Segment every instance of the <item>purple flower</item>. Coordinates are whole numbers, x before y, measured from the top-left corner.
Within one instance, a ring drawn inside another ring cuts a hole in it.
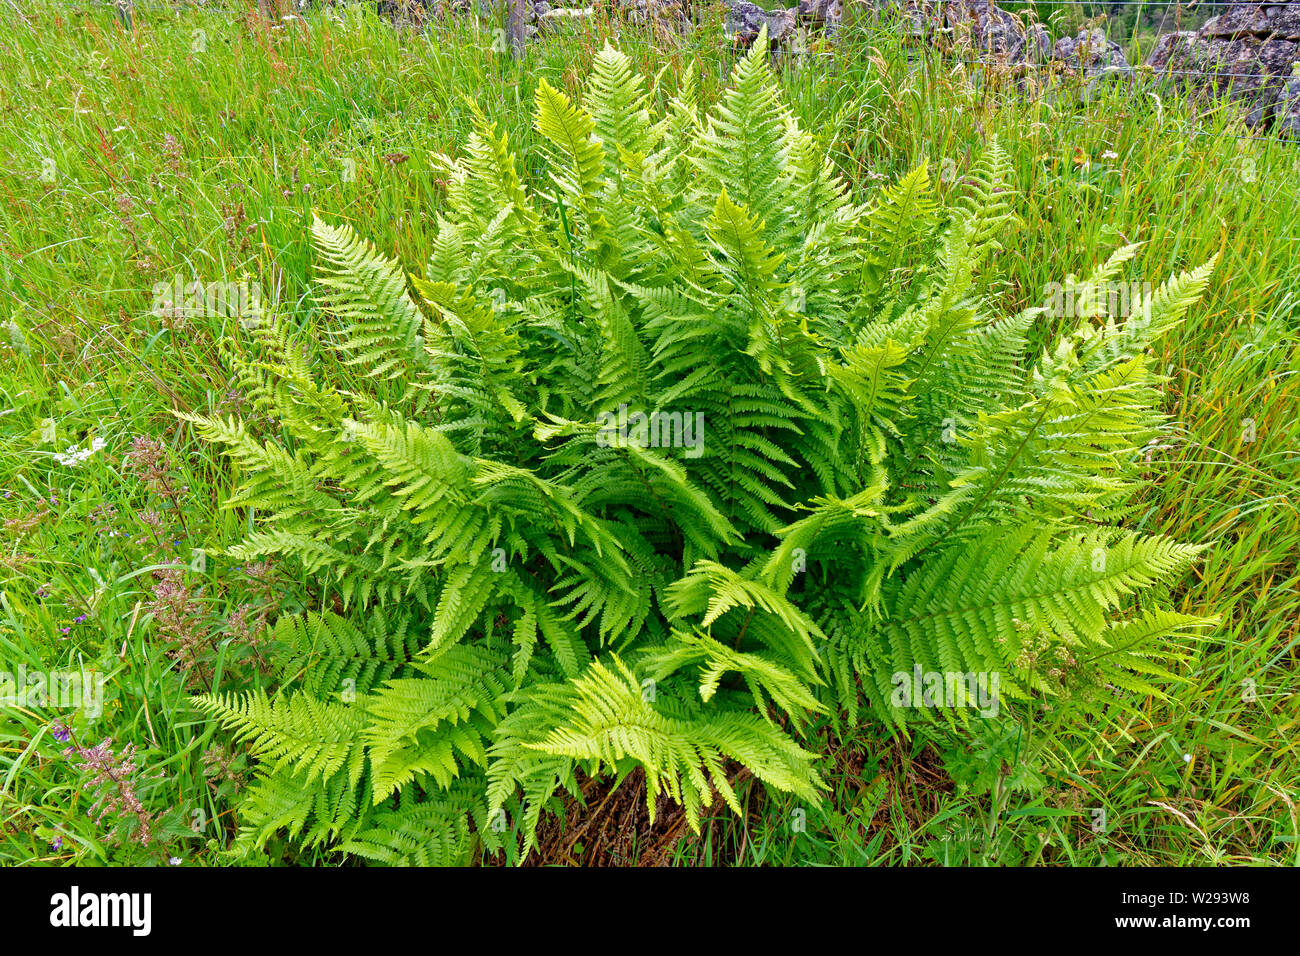
[[[84,614],[75,618],[74,623],[81,623],[86,620],[88,615]]]
[[[86,814],[98,823],[109,817],[114,825],[132,816],[137,819],[133,839],[147,847],[153,836],[153,815],[145,809],[136,792],[138,767],[135,745],[126,745],[117,755],[112,751],[112,738],[106,738],[96,746],[86,747],[75,743],[63,751],[65,756],[79,758],[77,770],[92,774],[81,789],[93,791],[97,798]]]
[[[54,739],[60,742],[66,742],[70,740],[70,731],[62,722],[57,722],[52,725],[52,735]]]
[[[61,836],[56,836],[54,840],[50,844],[51,850],[57,851],[62,848],[63,841]]]

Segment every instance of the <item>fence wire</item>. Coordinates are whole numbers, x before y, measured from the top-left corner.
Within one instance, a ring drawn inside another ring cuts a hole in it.
[[[1041,60],[1015,59],[987,50],[979,57],[963,56],[960,50],[929,48],[908,59],[909,64],[924,70],[950,71],[957,66],[982,68],[1011,74],[1050,74],[1074,85],[1090,87],[1103,82],[1128,81],[1132,88],[1141,83],[1148,91],[1166,78],[1192,78],[1184,84],[1192,97],[1201,96],[1203,116],[1225,107],[1241,111],[1243,117],[1259,104],[1258,99],[1274,91],[1293,76],[1300,76],[1300,61],[1294,63],[1292,76],[1264,71],[1239,72],[1239,65],[1220,56],[1211,58],[1202,69],[1147,66],[1143,63],[1129,64],[1123,42],[1113,39],[1102,24],[1089,24],[1084,28],[1100,31],[1108,43],[1116,42],[1124,53],[1128,71],[1102,63],[1080,69],[1047,54]],[[919,33],[907,28],[916,26],[915,14],[947,6],[969,7],[969,0],[930,0],[926,2],[874,4],[850,25],[846,9],[853,0],[844,0],[845,18],[833,31],[830,49],[778,49],[773,56],[783,62],[817,62],[850,64],[837,40],[850,30],[870,41],[872,26],[903,40],[924,41],[928,33],[940,34],[948,43],[954,34],[963,35],[970,31],[965,25],[947,26],[940,15],[925,17]],[[1119,4],[1094,0],[1013,0],[997,7],[1018,17],[1058,6],[1087,7],[1103,13],[1132,8],[1163,7],[1175,13],[1194,13],[1205,8],[1261,10],[1286,4],[1244,4],[1230,0],[1131,0]],[[598,22],[618,29],[618,44],[627,49],[630,40],[652,51],[670,50],[689,53],[720,52],[726,45],[688,38],[673,30],[643,31],[641,37],[630,36],[626,24],[613,20]],[[1185,135],[1209,136],[1242,141],[1277,142],[1282,139],[1274,129],[1265,135],[1236,133],[1179,125],[1161,127]],[[692,34],[718,28],[725,34],[730,24],[729,17],[720,23],[692,23]],[[1143,32],[1152,34],[1150,47],[1137,51],[1149,57],[1155,39],[1169,33],[1150,24]],[[814,37],[805,24],[797,29],[807,45]],[[1233,63],[1231,72],[1213,68],[1215,63],[1226,65]],[[1047,91],[1041,80],[1036,96]],[[1237,82],[1256,80],[1257,86]],[[976,82],[982,74],[974,70]]]
[[[894,0],[890,2],[842,1],[842,21],[823,31],[824,46],[806,22],[795,29],[802,48],[792,49],[784,42],[773,54],[778,63],[800,65],[818,63],[871,70],[870,59],[855,61],[850,56],[861,48],[844,44],[844,37],[872,42],[873,33],[918,46],[931,36],[939,36],[942,43],[907,56],[909,75],[931,71],[950,73],[957,67],[970,67],[974,83],[998,73],[1020,78],[1032,73],[1061,81],[1061,86],[1052,86],[1040,79],[1032,92],[1019,85],[1015,94],[1026,97],[1082,87],[1087,93],[1100,83],[1121,80],[1145,93],[1165,78],[1184,78],[1189,98],[1197,98],[1201,117],[1228,105],[1245,115],[1289,79],[1300,76],[1300,59],[1289,76],[1265,71],[1240,72],[1235,60],[1231,72],[1213,68],[1215,62],[1228,65],[1223,57],[1214,57],[1198,70],[1170,66],[1159,68],[1127,63],[1129,51],[1149,56],[1156,37],[1169,35],[1162,24],[1134,25],[1120,40],[1135,44],[1128,49],[1108,33],[1110,15],[1134,9],[1165,8],[1167,16],[1233,8],[1256,13],[1269,8],[1300,7],[1300,2],[1247,4],[1229,0],[1132,0],[1123,3],[1100,0],[1011,0],[994,6],[1032,25],[1044,22],[1037,15],[1061,7],[1086,8],[1107,19],[1103,24],[1085,20],[1084,29],[1099,30],[1108,43],[1118,42],[1128,71],[1102,63],[1079,69],[1045,51],[1037,59],[1012,58],[989,48],[987,33],[977,56],[969,56],[965,40],[979,38],[967,24],[948,25],[942,11],[946,7],[970,8],[972,0]],[[605,6],[588,17],[564,18],[567,25],[601,34],[602,27],[627,51],[641,46],[646,52],[699,54],[744,53],[731,31],[731,15],[725,12],[728,0],[711,5],[723,8],[720,19],[691,17],[677,21],[637,22],[626,16],[625,0],[604,0]],[[1265,135],[1245,134],[1176,125],[1167,128],[1183,134],[1273,143],[1281,139],[1275,124]],[[391,9],[402,5],[402,0],[355,0],[331,3],[314,0],[295,17],[323,7],[366,5]],[[175,8],[175,0],[81,0],[95,6],[123,4],[144,14],[150,6]],[[432,9],[447,9],[436,0],[406,0],[414,6]],[[503,13],[508,5],[532,0],[490,0]],[[602,3],[598,0],[552,0],[560,10],[568,3]],[[443,32],[436,15],[422,26],[436,32]],[[474,3],[470,12],[450,16],[478,20]],[[1136,41],[1140,33],[1152,41],[1151,49]],[[251,7],[275,0],[247,0]],[[763,0],[780,6],[793,0]],[[1256,87],[1238,81],[1258,81]],[[2,0],[14,6],[17,0]]]

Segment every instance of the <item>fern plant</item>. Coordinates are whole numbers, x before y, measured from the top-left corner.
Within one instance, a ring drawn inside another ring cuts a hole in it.
[[[273,324],[234,366],[255,418],[186,417],[237,464],[241,484],[227,506],[250,510],[254,529],[232,557],[295,561],[339,611],[281,619],[284,681],[276,694],[210,695],[201,702],[260,756],[260,775],[242,807],[244,847],[277,833],[381,862],[461,862],[505,846],[529,853],[541,815],[586,775],[644,772],[651,814],[662,795],[681,803],[693,827],[716,798],[740,812],[732,781],[740,764],[768,786],[817,802],[824,787],[805,731],[816,714],[876,721],[899,732],[935,719],[959,727],[970,711],[899,700],[900,674],[997,674],[1004,702],[1158,694],[1172,639],[1203,623],[1136,594],[1183,571],[1197,549],[1124,526],[1142,487],[1140,449],[1164,427],[1149,346],[1178,323],[1206,285],[1210,264],[1166,282],[1133,315],[1082,319],[1032,362],[1026,340],[1041,307],[1008,317],[989,315],[983,274],[1012,211],[1005,153],[990,143],[958,205],[941,210],[923,167],[861,207],[780,101],[762,38],[735,68],[729,90],[706,116],[688,75],[663,111],[624,55],[606,46],[579,101],[540,81],[535,126],[545,141],[545,178],[527,183],[506,141],[481,117],[461,159],[443,158],[449,188],[428,267],[410,276],[347,228],[314,223],[325,325],[316,335]],[[1126,246],[1073,291],[1082,298],[1115,278],[1135,250]],[[354,369],[359,386],[343,391],[321,373],[325,352]]]

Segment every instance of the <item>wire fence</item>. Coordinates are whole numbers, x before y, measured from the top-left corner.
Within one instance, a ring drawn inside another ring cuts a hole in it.
[[[978,9],[968,0],[933,0],[870,4],[870,13],[849,25],[846,8],[854,0],[844,0],[847,18],[838,24],[822,24],[833,28],[834,40],[824,49],[812,42],[817,24],[803,23],[776,45],[776,56],[790,62],[852,62],[844,53],[853,44],[840,42],[851,29],[869,41],[886,33],[908,35],[921,44],[934,39],[939,49],[919,49],[908,61],[922,70],[969,68],[974,83],[1003,74],[1038,75],[1040,95],[1053,82],[1061,89],[1093,91],[1100,83],[1121,80],[1138,93],[1161,89],[1172,79],[1198,102],[1193,115],[1209,116],[1229,108],[1246,117],[1254,110],[1258,112],[1250,134],[1183,126],[1169,127],[1182,133],[1254,141],[1277,141],[1278,106],[1291,112],[1300,127],[1300,16],[1290,32],[1259,35],[1238,27],[1229,35],[1192,33],[1197,54],[1177,50],[1160,66],[1146,64],[1163,31],[1146,30],[1145,43],[1135,42],[1137,30],[1126,27],[1116,35],[1107,15],[1132,8],[1162,8],[1180,13],[1233,10],[1256,14],[1291,6],[1300,14],[1300,4],[1253,4],[1224,0],[1132,0],[1120,3],[1085,0],[1027,0],[996,5],[1017,18],[1017,25],[946,16],[946,7],[977,15]],[[1075,31],[1063,35],[1078,41],[1070,51],[1032,49],[1034,25],[1043,25],[1038,14],[1058,7],[1077,7],[1098,16],[1083,23],[1087,36]],[[1273,38],[1292,45],[1291,74],[1271,70],[1261,59],[1249,59]],[[668,41],[678,48],[717,49],[715,45],[677,37]],[[1286,82],[1296,79],[1292,102],[1286,101]],[[716,24],[696,22],[693,29],[716,30]],[[659,47],[665,40],[661,32],[647,41]],[[1098,32],[1104,39],[1103,50],[1091,45]],[[734,34],[732,17],[728,16],[724,28]],[[630,38],[620,30],[619,41],[626,46]],[[1014,54],[998,50],[1009,41]],[[1292,137],[1300,137],[1300,128],[1285,131]]]
[[[906,58],[910,73],[964,70],[970,81],[994,95],[1043,96],[1054,93],[1095,95],[1103,83],[1124,86],[1139,95],[1166,90],[1171,80],[1189,99],[1188,119],[1194,122],[1230,109],[1245,119],[1256,113],[1247,133],[1182,124],[1169,128],[1182,134],[1274,142],[1289,115],[1295,128],[1282,130],[1289,138],[1300,138],[1300,2],[1251,4],[1227,0],[1013,0],[979,7],[970,0],[840,0],[844,16],[830,23],[799,16],[792,31],[786,19],[773,47],[777,65],[797,70],[821,63],[828,78],[832,69],[869,70],[873,47],[891,38],[909,47]],[[532,18],[538,33],[545,32],[545,23],[567,20],[571,29],[612,32],[623,49],[716,55],[727,50],[738,57],[752,37],[738,34],[738,18],[730,0],[715,0],[710,6],[679,0],[692,13],[672,12],[665,18],[628,16],[632,0],[549,0],[556,10],[586,9],[588,17]],[[1250,16],[1232,36],[1206,36],[1194,42],[1195,53],[1175,50],[1161,66],[1145,65],[1168,18],[1242,11],[1253,16],[1291,8],[1297,24],[1275,38],[1291,44],[1290,75],[1268,68],[1258,54],[1271,38],[1248,31]],[[258,0],[228,0],[229,8],[287,9],[308,15],[311,8],[367,4],[394,14],[402,9],[423,11],[424,27],[439,31],[441,16],[473,17],[474,13],[452,14],[446,0]],[[492,41],[495,52],[520,54],[519,19],[509,28],[509,10],[531,7],[534,0],[482,0],[501,14]],[[135,8],[143,15],[151,7],[183,5],[187,0],[97,0],[102,5]],[[1116,19],[1137,10],[1163,9],[1165,16],[1157,23]],[[1064,29],[1053,18],[1061,8],[1075,9],[1086,18]],[[1048,30],[1048,43],[1068,38],[1078,41],[1067,50],[1042,47],[1040,28]],[[762,0],[775,8],[765,14],[771,25],[781,16],[781,5],[794,0]],[[991,6],[1016,18],[1010,22],[987,9]],[[211,7],[221,0],[187,1]],[[480,0],[471,0],[470,11],[480,11]],[[1103,37],[1103,48],[1096,49],[1095,35]],[[1016,80],[1008,91],[1005,76]]]

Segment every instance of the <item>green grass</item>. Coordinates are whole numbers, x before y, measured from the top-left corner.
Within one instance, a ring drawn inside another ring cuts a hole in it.
[[[698,62],[706,104],[716,95],[733,60],[715,13],[691,38],[658,38],[603,20],[537,40],[519,65],[491,52],[492,31],[469,20],[428,31],[397,29],[360,9],[267,25],[250,13],[140,5],[130,34],[104,8],[36,0],[0,27],[0,324],[0,590],[0,670],[98,670],[107,681],[102,717],[67,717],[75,744],[135,745],[139,796],[156,821],[152,842],[111,845],[112,814],[96,822],[95,789],[51,734],[59,710],[10,706],[0,713],[0,863],[216,862],[236,829],[231,802],[243,764],[214,774],[202,754],[224,742],[188,702],[191,691],[267,683],[258,648],[243,637],[236,611],[312,601],[309,583],[283,568],[262,582],[215,556],[247,529],[219,506],[232,478],[171,412],[210,409],[230,399],[220,348],[240,348],[237,323],[214,316],[165,323],[150,312],[156,282],[248,280],[295,322],[315,322],[307,234],[312,211],[346,222],[412,267],[428,257],[443,189],[431,154],[461,149],[475,101],[528,160],[538,144],[530,125],[532,93],[541,76],[571,91],[605,37],[614,35],[667,96],[684,70]],[[1176,439],[1151,451],[1149,495],[1133,523],[1206,545],[1204,561],[1176,593],[1182,611],[1219,615],[1220,625],[1192,645],[1167,698],[1147,701],[1142,714],[1080,727],[1065,714],[1042,714],[1015,739],[956,749],[883,739],[874,725],[826,730],[834,798],[820,811],[748,788],[746,819],[721,819],[675,849],[680,864],[932,864],[936,863],[1187,864],[1300,862],[1297,676],[1300,424],[1300,148],[1250,137],[1234,107],[1191,105],[1152,89],[1084,91],[1068,82],[1024,96],[1009,76],[961,69],[878,32],[815,47],[807,60],[780,64],[790,106],[864,200],[894,176],[927,160],[945,192],[956,187],[983,140],[996,134],[1014,160],[1022,223],[1004,236],[996,296],[1006,310],[1042,302],[1046,285],[1086,271],[1124,241],[1144,243],[1128,277],[1150,282],[1218,255],[1221,261],[1207,298],[1164,350]],[[171,451],[170,485],[152,487],[122,462],[136,436],[161,439]],[[189,572],[178,624],[160,620],[156,569],[194,560],[208,554],[204,572]],[[74,468],[53,454],[99,438],[105,447]],[[187,671],[168,635],[192,635],[200,667]],[[332,862],[274,844],[263,862]],[[1092,831],[1092,808],[1106,809],[1105,833]]]

